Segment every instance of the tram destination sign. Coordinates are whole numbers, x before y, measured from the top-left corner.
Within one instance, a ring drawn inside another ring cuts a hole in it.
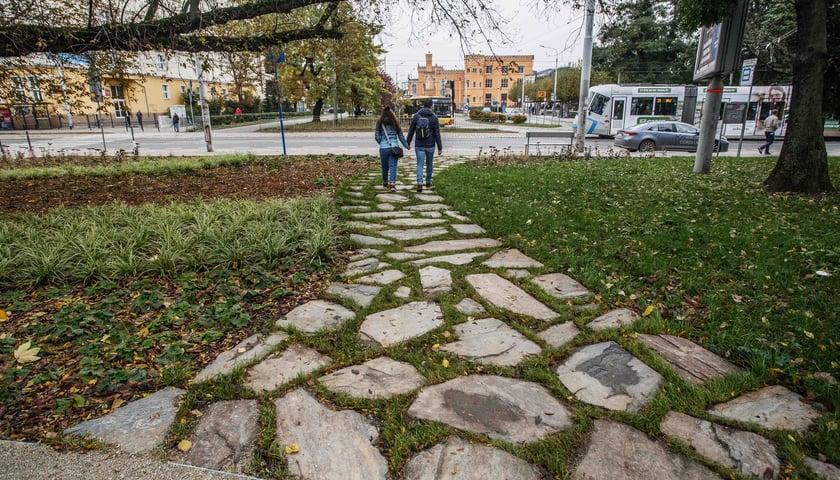
[[[694,81],[704,80],[714,76],[727,74],[735,70],[737,66],[744,32],[747,4],[745,0],[739,0],[731,17],[723,22],[709,27],[701,27],[699,34],[699,41],[694,74]]]

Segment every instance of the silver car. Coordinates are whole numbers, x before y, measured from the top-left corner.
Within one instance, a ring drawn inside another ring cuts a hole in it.
[[[698,143],[700,131],[692,125],[686,123],[673,121],[654,121],[619,130],[615,137],[614,145],[632,151],[650,152],[656,150],[679,150],[696,151]],[[718,135],[715,140],[714,151],[728,152],[729,143],[725,137]]]

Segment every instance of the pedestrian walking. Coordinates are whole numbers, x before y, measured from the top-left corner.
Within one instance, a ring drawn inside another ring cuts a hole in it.
[[[772,109],[769,116],[765,119],[763,123],[766,141],[762,146],[758,147],[758,153],[771,154],[769,148],[774,143],[775,137],[775,133],[778,127],[779,120],[777,115],[779,110]]]
[[[422,192],[424,184],[426,188],[432,187],[433,163],[434,155],[436,146],[438,155],[442,155],[442,144],[439,120],[431,108],[432,104],[431,98],[425,98],[422,102],[423,107],[411,118],[407,139],[409,146],[416,134],[415,150],[417,163],[416,172],[417,192]],[[424,168],[425,170],[425,183],[424,180]]]
[[[172,121],[173,127],[175,132],[179,132],[179,126],[180,118],[176,112],[172,117]]]
[[[124,117],[127,129],[131,127],[131,115],[132,115],[129,109],[126,109],[124,113]]]
[[[391,192],[396,192],[396,177],[398,160],[404,153],[399,146],[398,142],[402,144],[404,148],[409,148],[409,144],[403,134],[397,118],[393,111],[389,106],[385,106],[375,128],[375,139],[379,146],[379,150],[381,162],[383,188],[389,188]]]
[[[137,122],[141,129],[141,131],[144,131],[143,120],[142,122],[143,117],[142,112],[138,110],[136,113]]]

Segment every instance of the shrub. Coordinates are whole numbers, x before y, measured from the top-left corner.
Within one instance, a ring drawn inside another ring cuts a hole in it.
[[[515,115],[517,116],[513,116],[511,120],[515,124],[519,124],[523,123],[527,120],[527,116],[521,115]]]

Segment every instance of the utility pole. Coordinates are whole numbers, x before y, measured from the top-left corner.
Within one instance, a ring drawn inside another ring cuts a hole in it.
[[[201,108],[202,124],[204,130],[207,152],[214,152],[212,140],[211,124],[209,106],[207,101],[206,84],[204,79],[202,62],[199,54],[196,53],[195,61],[196,63],[196,71],[199,82],[199,100]]]
[[[580,93],[578,112],[577,130],[575,136],[575,150],[580,153],[584,151],[585,141],[585,131],[587,111],[587,104],[590,80],[593,41],[592,39],[593,27],[595,4],[595,0],[587,0],[585,8],[585,29],[583,55],[581,70]]]
[[[555,48],[543,45],[540,45],[540,47],[553,50],[554,52],[555,58],[554,81],[554,85],[551,98],[553,107],[556,107],[557,95],[558,68],[558,59],[559,51]]]
[[[720,110],[723,91],[723,76],[719,74],[712,77],[704,98],[700,130],[700,136],[698,140],[698,148],[696,154],[693,173],[709,173],[711,168],[711,160],[714,148],[714,138],[716,134],[716,129],[717,121]]]

